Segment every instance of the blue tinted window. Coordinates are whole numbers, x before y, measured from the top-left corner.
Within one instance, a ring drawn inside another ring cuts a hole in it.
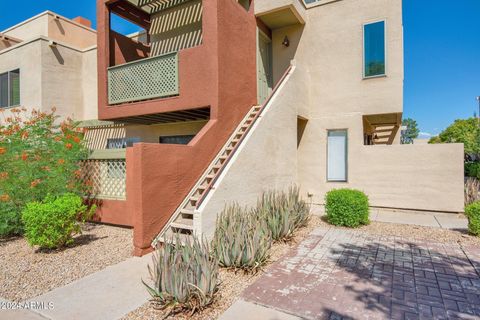
[[[364,73],[365,77],[377,76],[385,74],[385,21],[364,25]]]

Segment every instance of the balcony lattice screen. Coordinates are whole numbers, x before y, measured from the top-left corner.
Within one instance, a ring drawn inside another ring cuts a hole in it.
[[[108,69],[108,94],[109,104],[115,104],[145,100],[170,96],[178,95],[179,91],[178,78],[178,55],[177,52],[140,60],[117,66],[112,67]]]
[[[90,159],[84,161],[82,167],[82,178],[85,183],[90,186],[94,197],[98,199],[117,199],[122,200],[126,199],[126,163],[125,159]]]

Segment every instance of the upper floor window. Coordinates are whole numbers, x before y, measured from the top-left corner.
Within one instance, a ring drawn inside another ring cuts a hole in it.
[[[3,108],[17,106],[20,104],[20,71],[18,70],[8,72],[0,74],[0,108]]]
[[[385,42],[385,21],[374,22],[376,23],[364,24],[364,77],[371,77],[382,76],[386,74],[386,65]]]

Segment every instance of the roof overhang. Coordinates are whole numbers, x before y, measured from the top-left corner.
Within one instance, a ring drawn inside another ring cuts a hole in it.
[[[374,144],[384,144],[389,145],[393,144],[393,143],[401,125],[402,119],[402,113],[390,113],[386,114],[382,114],[364,115],[363,117],[364,127],[365,133],[373,135],[374,139]]]
[[[210,107],[204,107],[206,108],[192,109],[153,114],[133,116],[123,118],[111,119],[113,121],[117,123],[149,125],[167,123],[184,122],[204,120],[210,120]]]
[[[271,10],[265,12],[257,13],[256,16],[268,27],[272,30],[298,24],[305,24],[305,20],[294,4],[291,3],[284,6],[275,8]]]

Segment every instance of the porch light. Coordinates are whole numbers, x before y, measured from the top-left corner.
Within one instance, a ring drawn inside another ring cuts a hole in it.
[[[290,43],[288,36],[285,36],[284,41],[283,39],[282,45],[286,47],[289,47]]]

